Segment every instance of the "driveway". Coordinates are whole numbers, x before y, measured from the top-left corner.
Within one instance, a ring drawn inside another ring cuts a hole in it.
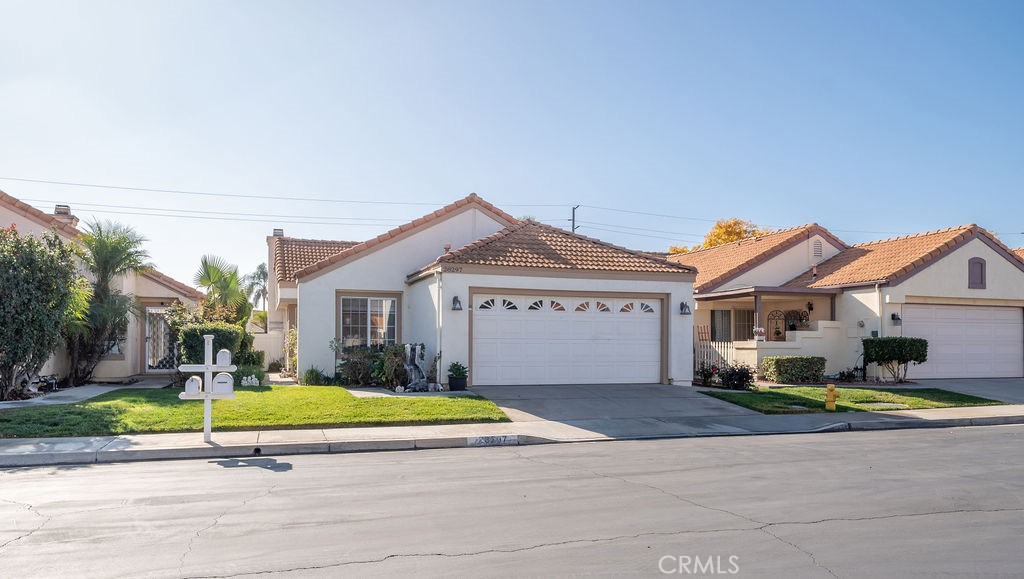
[[[988,379],[929,379],[917,380],[918,385],[933,388],[938,388],[975,396],[1016,404],[1024,404],[1024,378],[992,378]]]
[[[734,431],[734,427],[728,424],[729,418],[753,416],[762,417],[759,413],[702,394],[692,386],[648,385],[571,385],[523,386],[473,386],[472,391],[493,401],[515,422],[529,422],[546,421],[566,424],[595,433],[616,437],[651,436],[673,436],[701,430]]]

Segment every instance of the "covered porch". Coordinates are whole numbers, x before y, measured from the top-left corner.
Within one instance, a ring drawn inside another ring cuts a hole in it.
[[[757,368],[765,356],[799,355],[822,356],[828,360],[826,371],[831,373],[842,369],[834,354],[842,343],[840,323],[836,321],[836,298],[841,290],[757,286],[748,288],[719,291],[695,295],[694,323],[695,333],[695,364],[743,364]]]

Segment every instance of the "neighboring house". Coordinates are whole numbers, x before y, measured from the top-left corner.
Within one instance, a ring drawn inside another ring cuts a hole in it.
[[[174,301],[196,305],[203,295],[195,289],[152,269],[144,273],[120,278],[115,289],[135,296],[142,310],[142,319],[132,318],[126,331],[123,344],[113,346],[112,350],[97,366],[93,378],[98,381],[118,381],[141,374],[171,372],[177,366],[174,351],[175,341],[168,330],[162,314]],[[5,193],[0,190],[0,223],[5,227],[13,223],[22,234],[39,235],[52,231],[65,240],[77,243],[81,232],[76,226],[78,222],[67,205],[57,205],[54,214],[47,214]],[[66,375],[68,361],[61,350],[45,366],[41,373]]]
[[[425,343],[427,365],[440,352],[439,379],[445,383],[448,363],[460,362],[470,367],[470,384],[688,383],[692,378],[692,316],[680,314],[682,304],[690,311],[694,269],[529,220],[519,221],[474,194],[371,240],[360,243],[291,239],[277,229],[267,244],[273,272],[268,316],[273,332],[298,327],[298,371],[314,367],[330,373],[338,360],[328,344],[335,338],[347,346]]]
[[[697,267],[695,326],[698,334],[698,355],[757,366],[766,355],[824,355],[829,373],[861,365],[861,338],[873,336],[916,336],[929,340],[929,361],[910,368],[909,378],[1024,377],[1024,256],[1020,250],[1011,251],[985,229],[972,225],[849,246],[818,225],[812,224],[695,252],[670,256],[671,261]],[[766,329],[764,342],[753,340],[754,327]]]

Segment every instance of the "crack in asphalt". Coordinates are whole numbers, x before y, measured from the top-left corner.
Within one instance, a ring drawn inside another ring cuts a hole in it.
[[[219,524],[221,519],[227,515],[242,508],[250,502],[268,496],[276,489],[278,485],[274,485],[256,495],[243,500],[240,504],[228,508],[215,517],[209,525],[198,530],[190,537],[185,550],[179,559],[179,564],[177,570],[180,576],[188,555],[192,552],[194,542],[205,532],[208,531]]]
[[[0,551],[12,544],[27,538],[40,530],[54,518],[44,514],[36,510],[35,506],[29,503],[24,503],[7,499],[0,499],[0,501],[19,506],[38,517],[43,519],[38,526],[12,539],[0,544]]]

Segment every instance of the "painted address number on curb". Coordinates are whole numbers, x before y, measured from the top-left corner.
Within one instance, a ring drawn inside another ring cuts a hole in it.
[[[467,437],[467,446],[472,447],[503,446],[518,445],[518,440],[517,435],[500,435],[496,436]]]

